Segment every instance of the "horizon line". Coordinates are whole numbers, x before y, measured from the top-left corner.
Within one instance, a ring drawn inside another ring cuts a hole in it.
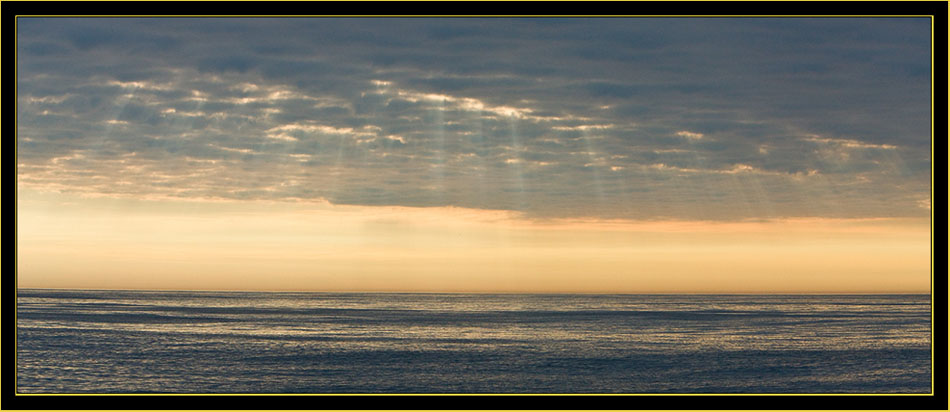
[[[21,287],[17,286],[16,291],[27,290],[82,291],[109,291],[132,292],[209,292],[232,293],[287,293],[340,294],[436,294],[481,295],[696,295],[700,296],[733,295],[745,295],[754,296],[771,295],[775,296],[790,295],[835,295],[839,296],[858,295],[932,295],[932,291],[918,292],[834,292],[825,291],[805,292],[605,292],[575,292],[511,291],[410,291],[364,290],[256,290],[244,289],[158,289],[100,288],[41,287]]]

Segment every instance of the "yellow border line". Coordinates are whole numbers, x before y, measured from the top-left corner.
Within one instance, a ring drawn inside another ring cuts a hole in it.
[[[931,150],[931,176],[930,227],[931,249],[930,253],[931,267],[931,321],[930,330],[931,352],[931,394],[935,395],[934,354],[934,272],[933,233],[934,198],[933,194],[934,188],[934,169],[933,144],[935,132],[934,125],[934,64],[935,60],[934,55],[935,46],[934,37],[934,18],[931,18],[931,71],[930,86],[931,120],[930,124]],[[947,248],[950,249],[950,244]]]
[[[477,15],[360,15],[309,15],[303,14],[299,15],[287,14],[263,15],[139,15],[132,14],[125,15],[95,14],[91,15],[16,15],[15,18],[92,18],[115,17],[162,18],[490,18],[919,18],[934,17],[934,15],[856,15],[845,14],[837,15],[833,14],[825,15],[596,15]]]
[[[588,18],[593,17],[620,18],[629,17],[710,18],[731,17],[735,18],[756,17],[762,18],[775,17],[785,17],[819,18],[836,17],[886,18],[926,17],[930,18],[931,34],[931,125],[930,129],[931,145],[931,283],[930,293],[931,325],[930,331],[931,339],[931,392],[919,394],[843,393],[754,393],[750,394],[738,393],[734,394],[712,393],[679,393],[605,394],[548,393],[538,394],[476,394],[459,393],[445,394],[399,393],[371,394],[353,393],[337,394],[329,393],[325,394],[225,393],[180,394],[176,393],[122,394],[58,393],[50,394],[25,394],[14,391],[15,396],[29,397],[40,396],[150,396],[339,396],[610,396],[614,397],[637,396],[842,396],[934,396],[934,368],[933,327],[934,323],[933,264],[933,148],[934,126],[934,15],[16,15],[14,19],[16,37],[18,18],[99,17],[134,17],[155,18],[178,17],[251,17],[255,18],[308,17],[312,18],[357,17],[367,18],[386,17],[392,18],[407,17],[429,18],[436,17],[538,17]],[[18,270],[15,271],[16,298],[18,290]],[[18,54],[18,42],[15,42],[15,61]],[[15,79],[18,73],[16,65],[14,65]],[[14,365],[18,364],[16,352],[14,358]],[[18,82],[14,82],[16,95]],[[15,145],[15,157],[19,148]],[[15,127],[19,125],[15,117]],[[17,343],[17,337],[15,333],[14,342]],[[18,375],[14,374],[15,384]],[[18,137],[14,141],[18,146]],[[15,323],[18,323],[15,312]],[[18,101],[14,106],[18,108]]]

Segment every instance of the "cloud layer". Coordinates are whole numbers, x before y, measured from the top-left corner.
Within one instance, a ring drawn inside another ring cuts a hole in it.
[[[494,19],[186,19],[22,18],[18,20],[18,186],[34,189],[144,198],[195,198],[325,200],[339,205],[450,206],[518,211],[529,217],[667,218],[728,220],[804,216],[841,217],[925,216],[930,214],[930,23],[929,19]]]

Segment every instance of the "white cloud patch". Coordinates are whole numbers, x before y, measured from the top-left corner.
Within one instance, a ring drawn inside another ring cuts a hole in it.
[[[616,126],[609,124],[599,124],[595,125],[588,125],[566,126],[553,126],[552,129],[562,131],[580,131],[601,130],[605,130],[614,128]]]
[[[899,148],[895,145],[887,144],[875,144],[863,142],[852,139],[847,139],[825,138],[815,135],[811,135],[811,136],[804,138],[805,141],[814,142],[843,148],[854,149],[872,149],[891,150]]]
[[[674,134],[677,136],[685,138],[689,140],[699,140],[704,138],[704,134],[696,132],[692,132],[683,130],[685,131],[678,131]]]
[[[441,110],[456,110],[473,112],[489,116],[493,116],[540,120],[541,118],[530,115],[534,111],[530,108],[507,106],[509,105],[490,105],[478,99],[467,97],[459,97],[443,94],[427,93],[404,89],[388,89],[393,83],[374,80],[373,85],[385,84],[386,88],[382,89],[379,93],[394,96],[391,98],[415,103],[422,102],[433,105],[441,105]]]

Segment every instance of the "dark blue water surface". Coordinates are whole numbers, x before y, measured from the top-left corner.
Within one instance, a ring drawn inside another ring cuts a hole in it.
[[[20,290],[17,301],[17,388],[20,393],[624,393],[928,393],[931,389],[930,295],[809,296],[737,295],[529,295],[195,292]]]

